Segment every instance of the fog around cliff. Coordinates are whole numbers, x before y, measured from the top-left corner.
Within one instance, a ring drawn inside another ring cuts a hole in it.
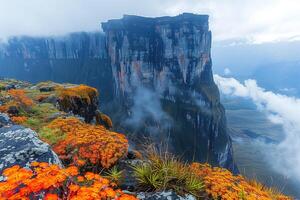
[[[300,21],[298,12],[300,8],[300,2],[297,0],[278,0],[242,0],[244,1],[234,0],[223,1],[215,0],[142,0],[80,0],[25,0],[0,0],[0,25],[1,29],[0,38],[3,39],[13,35],[31,35],[35,36],[54,35],[62,35],[70,32],[83,31],[93,31],[100,30],[100,22],[106,21],[113,18],[121,18],[123,14],[131,14],[154,17],[168,15],[176,15],[185,12],[191,12],[199,14],[210,14],[210,24],[214,37],[215,41],[232,39],[237,40],[241,40],[252,43],[258,43],[285,40],[300,40]]]
[[[264,148],[266,153],[266,158],[273,169],[282,174],[289,177],[293,177],[299,181],[300,181],[300,172],[299,168],[300,160],[300,120],[299,116],[300,110],[300,99],[268,91],[258,86],[255,80],[248,79],[242,83],[233,78],[225,78],[216,74],[214,78],[220,90],[224,94],[251,99],[256,105],[258,109],[266,113],[270,121],[273,123],[282,125],[284,132],[284,140],[278,144],[265,144]]]

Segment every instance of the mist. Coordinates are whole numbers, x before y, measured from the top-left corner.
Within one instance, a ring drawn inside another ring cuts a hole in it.
[[[229,40],[231,39],[238,40],[242,39],[249,43],[260,43],[287,40],[291,41],[299,40],[300,24],[299,13],[300,3],[298,0],[289,0],[289,4],[284,0],[245,0],[241,1],[235,0],[220,1],[216,0],[190,0],[186,1],[178,0],[145,0],[141,1],[137,0],[62,0],[8,0],[0,0],[0,25],[1,29],[0,38],[5,38],[16,35],[44,36],[53,35],[58,35],[80,31],[101,31],[100,23],[115,18],[120,18],[125,14],[129,14],[153,17],[170,15],[172,16],[187,12],[210,15],[210,24],[214,37],[215,41]]]
[[[225,78],[218,75],[214,75],[214,78],[220,90],[223,94],[247,98],[253,101],[259,110],[267,114],[268,118],[272,123],[281,125],[283,128],[283,133],[284,139],[277,144],[264,144],[267,149],[265,157],[269,163],[269,164],[274,170],[283,175],[288,177],[292,177],[298,181],[300,181],[300,167],[299,169],[300,161],[300,119],[299,115],[300,111],[300,99],[293,97],[280,94],[265,90],[265,89],[258,86],[255,80],[248,79],[242,83],[233,78]]]

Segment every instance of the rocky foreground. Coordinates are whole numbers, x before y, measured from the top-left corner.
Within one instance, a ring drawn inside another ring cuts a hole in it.
[[[85,85],[61,84],[50,82],[45,82],[34,85],[26,82],[7,79],[1,79],[0,85],[0,199],[117,199],[121,200],[142,199],[259,199],[292,199],[281,194],[276,189],[268,188],[255,181],[247,180],[241,176],[236,176],[227,170],[220,168],[214,168],[207,164],[194,163],[190,164],[183,163],[167,152],[163,152],[153,145],[138,150],[133,150],[124,134],[113,132],[113,124],[109,117],[99,110],[99,94],[97,90]]]

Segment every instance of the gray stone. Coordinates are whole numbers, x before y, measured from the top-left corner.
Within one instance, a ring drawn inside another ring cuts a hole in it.
[[[42,162],[46,162],[62,166],[61,162],[58,157],[51,149],[49,145],[43,142],[38,138],[37,133],[30,129],[20,126],[16,125],[13,125],[0,128],[0,173],[6,168],[10,167],[14,165],[19,165],[23,167],[29,167],[30,163],[34,161]]]
[[[191,195],[187,195],[183,197],[178,195],[172,191],[163,191],[165,192],[148,193],[143,193],[145,192],[139,193],[138,193],[137,197],[141,200],[196,200],[196,198],[195,197]]]
[[[4,127],[2,126],[7,126],[13,123],[11,121],[7,114],[1,113],[0,114],[0,128]]]

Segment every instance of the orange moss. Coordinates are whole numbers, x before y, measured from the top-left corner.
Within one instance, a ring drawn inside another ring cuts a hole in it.
[[[142,159],[143,157],[143,156],[139,151],[135,150],[133,150],[134,157],[138,159]]]
[[[7,105],[4,105],[0,106],[0,112],[2,113],[6,113],[8,109],[8,106]]]
[[[203,177],[204,182],[206,187],[206,193],[211,197],[215,199],[219,199],[220,198],[226,200],[242,199],[253,200],[258,200],[256,199],[265,200],[289,200],[293,198],[285,196],[270,189],[266,189],[260,184],[255,184],[246,180],[240,175],[236,176],[226,169],[214,167],[214,168],[207,164],[193,163],[191,166],[192,171],[197,175]]]
[[[35,98],[36,101],[41,102],[49,97],[50,96],[46,94],[42,94],[40,95],[39,95],[36,97]]]
[[[96,126],[88,124],[82,122],[76,118],[69,118],[65,119],[59,118],[49,124],[47,127],[51,129],[58,129],[66,134],[66,138],[58,143],[53,145],[54,151],[59,155],[61,159],[70,160],[75,164],[82,165],[84,161],[89,163],[107,168],[111,167],[114,164],[122,157],[127,154],[128,146],[128,142],[126,138],[123,134],[112,132],[108,130],[103,126]]]
[[[21,106],[26,108],[32,106],[33,104],[33,103],[32,99],[28,98],[26,95],[24,90],[20,89],[12,89],[8,91],[8,94],[13,97],[14,100],[16,101],[17,105]]]
[[[96,123],[99,125],[103,125],[107,128],[109,129],[113,128],[113,124],[112,121],[109,116],[106,115],[102,113],[98,112],[96,112]]]
[[[60,96],[61,100],[65,100],[67,104],[71,99],[78,97],[76,98],[85,99],[89,104],[91,103],[91,99],[95,97],[98,97],[99,95],[98,91],[95,88],[84,85],[80,85],[78,86],[71,87],[69,88],[57,87],[56,90],[59,94],[59,98]]]
[[[14,116],[12,117],[11,118],[11,119],[14,123],[19,124],[21,124],[27,121],[29,119],[25,116]]]
[[[128,200],[135,200],[137,199],[133,196],[125,194],[120,190],[115,190],[110,182],[106,179],[97,174],[92,173],[90,172],[86,173],[84,177],[78,175],[78,169],[73,166],[62,170],[58,165],[50,165],[47,163],[43,163],[33,162],[30,169],[21,168],[20,166],[14,166],[4,170],[3,174],[6,178],[5,182],[0,182],[0,199],[12,200],[29,199],[35,200],[36,199],[40,199],[40,193],[44,193],[45,195],[43,199],[50,200],[58,199],[87,200],[96,200],[100,199],[107,200],[117,199]],[[80,176],[81,181],[77,181]]]

